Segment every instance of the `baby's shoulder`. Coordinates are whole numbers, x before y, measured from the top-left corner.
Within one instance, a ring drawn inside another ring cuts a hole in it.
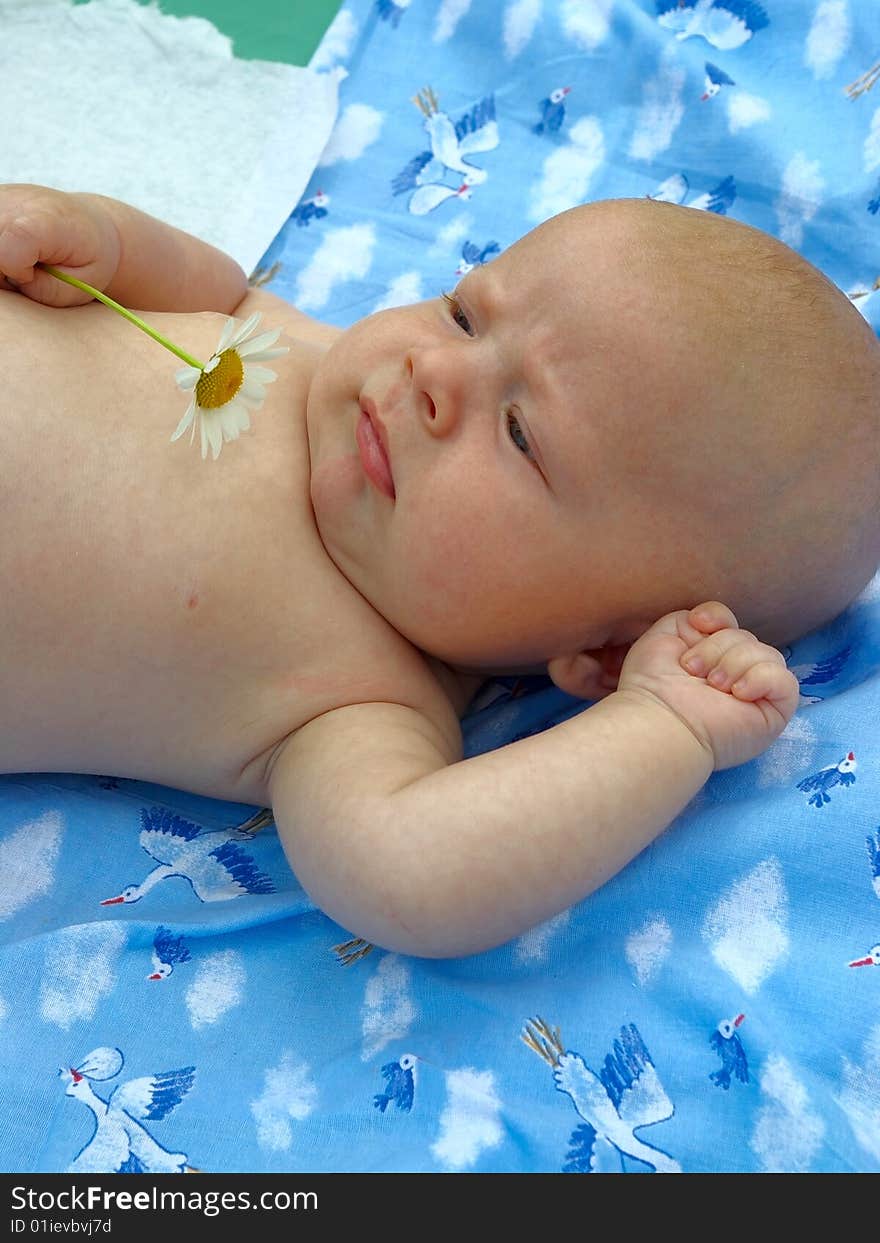
[[[340,328],[318,321],[298,310],[295,306],[267,290],[259,287],[250,287],[235,312],[236,317],[245,318],[257,312],[262,313],[264,322],[261,327],[266,330],[280,326],[285,333],[300,341],[324,349],[328,348],[342,332]]]

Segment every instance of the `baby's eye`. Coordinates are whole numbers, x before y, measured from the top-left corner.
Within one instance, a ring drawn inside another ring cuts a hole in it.
[[[443,292],[442,296],[449,309],[451,317],[456,324],[469,336],[474,336],[474,331],[456,296]]]
[[[508,409],[506,416],[508,432],[512,441],[518,449],[528,457],[531,461],[536,462],[527,438],[523,432],[520,424],[514,413]]]

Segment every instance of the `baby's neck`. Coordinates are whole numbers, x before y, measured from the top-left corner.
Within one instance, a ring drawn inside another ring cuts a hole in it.
[[[458,716],[463,716],[479,688],[487,679],[488,675],[482,675],[475,672],[454,668],[436,658],[425,655],[426,661],[448,696]]]

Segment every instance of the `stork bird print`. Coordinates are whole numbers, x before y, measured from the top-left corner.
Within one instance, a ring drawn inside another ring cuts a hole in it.
[[[162,1120],[173,1111],[193,1086],[196,1069],[191,1066],[131,1080],[116,1085],[107,1100],[97,1095],[91,1084],[116,1078],[125,1063],[119,1048],[97,1047],[78,1066],[59,1070],[59,1077],[66,1081],[65,1094],[84,1104],[94,1116],[94,1131],[68,1168],[67,1173],[181,1173],[193,1171],[186,1153],[169,1151],[158,1142],[142,1123]]]
[[[880,944],[876,944],[869,950],[867,954],[848,963],[848,967],[876,966],[880,965]]]
[[[365,957],[372,952],[375,947],[361,938],[353,938],[331,947],[339,963],[344,966],[349,966]]]
[[[635,1131],[673,1117],[674,1109],[659,1079],[647,1048],[634,1024],[623,1027],[600,1071],[593,1071],[579,1054],[564,1049],[558,1028],[551,1028],[540,1016],[526,1022],[521,1039],[552,1068],[556,1089],[568,1095],[583,1121],[572,1133],[564,1172],[583,1173],[626,1172],[625,1157],[631,1158],[648,1165],[657,1173],[680,1173],[682,1168],[671,1156],[636,1137]]]
[[[675,34],[676,39],[683,40],[692,37],[701,37],[718,49],[731,50],[742,46],[759,30],[769,25],[769,20],[763,7],[755,0],[656,0],[658,24]]]
[[[412,98],[424,118],[424,124],[431,148],[414,157],[392,181],[392,192],[396,195],[412,191],[408,206],[412,214],[423,215],[450,198],[468,199],[473,187],[483,183],[489,174],[466,157],[492,150],[499,145],[499,137],[495,114],[494,95],[486,96],[454,123],[440,108],[438,98],[431,87],[425,87]],[[458,174],[456,186],[447,185],[444,180],[448,172]]]
[[[187,881],[201,902],[229,900],[247,894],[267,894],[276,891],[271,879],[257,868],[252,856],[242,849],[242,844],[252,840],[254,833],[253,825],[259,821],[261,812],[241,828],[205,831],[164,807],[141,810],[142,831],[139,836],[140,845],[157,864],[141,883],[129,885],[117,895],[100,902],[103,906],[137,902],[158,883],[172,877],[180,877]]]
[[[685,202],[690,190],[690,183],[683,173],[676,173],[667,178],[651,193],[645,196],[655,201],[663,201],[687,206],[695,210],[703,210],[724,216],[737,197],[736,185],[731,174],[727,176],[710,190],[694,198],[689,202]]]
[[[878,61],[845,88],[845,92],[849,99],[854,99],[871,90],[880,77],[880,61]]]

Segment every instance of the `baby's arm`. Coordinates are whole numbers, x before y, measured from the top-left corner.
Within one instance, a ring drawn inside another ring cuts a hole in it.
[[[779,653],[738,628],[730,611],[715,603],[664,617],[633,646],[623,666],[618,690],[576,717],[535,736],[466,760],[458,759],[448,733],[408,707],[366,703],[327,714],[297,732],[279,754],[269,782],[275,818],[294,870],[317,904],[348,931],[386,948],[428,957],[462,956],[498,945],[575,903],[607,881],[670,824],[716,769],[741,764],[761,753],[780,733],[797,707],[798,686]],[[682,663],[687,655],[705,660],[705,677],[688,672]]]
[[[98,195],[69,193],[27,184],[0,185],[0,287],[13,287],[34,300],[52,306],[70,306],[88,302],[90,297],[34,266],[41,262],[57,266],[132,309],[185,312],[207,310],[231,314],[247,292],[247,278],[237,263],[229,256],[205,242],[121,202]]]

